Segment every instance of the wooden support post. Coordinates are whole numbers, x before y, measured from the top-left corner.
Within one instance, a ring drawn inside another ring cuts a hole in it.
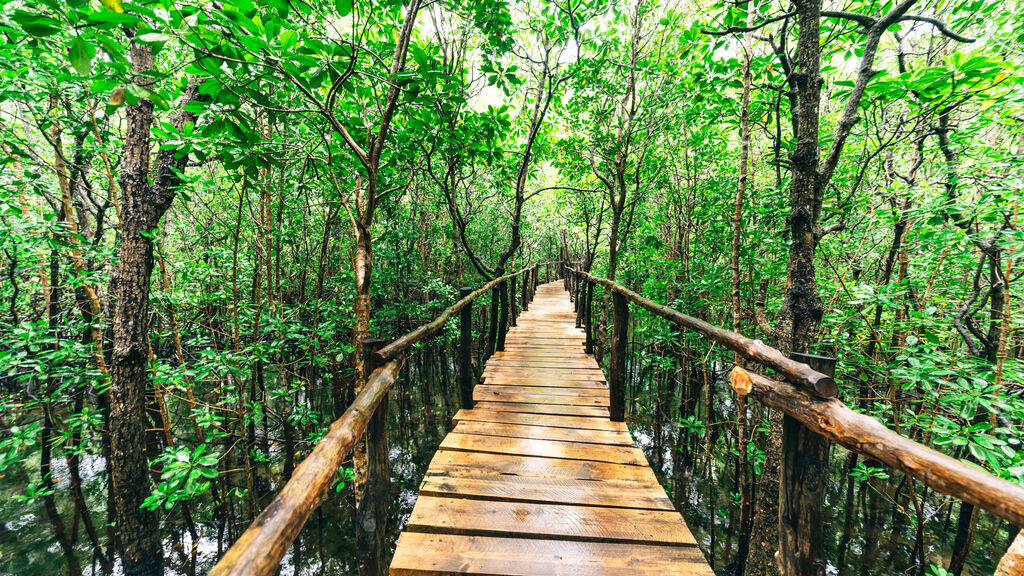
[[[490,299],[489,312],[487,318],[488,322],[487,327],[487,336],[484,353],[484,360],[488,359],[493,355],[496,350],[496,343],[500,333],[498,319],[499,313],[500,287],[496,285],[490,289]]]
[[[514,276],[509,279],[509,283],[508,298],[510,310],[509,319],[509,323],[511,327],[515,327],[517,324],[517,309],[516,286],[516,277]]]
[[[497,338],[495,351],[504,351],[506,336],[508,329],[509,310],[508,285],[507,281],[503,281],[498,285],[499,309]]]
[[[577,313],[575,327],[580,328],[583,326],[586,303],[586,290],[589,283],[580,273],[577,277],[576,295],[577,301]]]
[[[524,312],[528,310],[529,298],[529,289],[531,273],[528,272],[523,274],[522,281],[522,293],[521,297],[522,307],[522,311]]]
[[[575,273],[571,271],[566,267],[566,277],[567,289],[569,293],[570,300],[573,304],[573,308],[574,312],[577,312],[579,303],[576,297],[575,280],[576,280]]]
[[[389,460],[387,429],[388,396],[384,395],[369,422],[365,431],[366,461],[366,480],[357,511],[357,547],[358,569],[360,576],[383,576],[387,573],[386,548],[385,541],[390,494],[391,467]],[[362,340],[366,373],[371,374],[382,364],[377,352],[386,342],[382,339],[372,338]]]
[[[461,404],[462,409],[473,409],[473,383],[472,356],[472,300],[460,311],[460,336],[458,354],[458,385]],[[461,300],[472,294],[473,289],[469,287],[462,287],[459,291]]]
[[[540,264],[535,264],[532,275],[531,301],[535,298],[536,293],[539,283],[540,274],[539,270]]]
[[[611,343],[611,353],[609,363],[609,390],[610,402],[609,411],[611,420],[617,422],[624,421],[625,411],[626,371],[626,355],[628,335],[628,302],[625,297],[614,290],[612,294],[613,310],[613,325]]]
[[[824,437],[808,429],[795,418],[784,414],[782,444],[782,466],[779,490],[779,540],[777,561],[780,576],[824,576],[826,567],[823,549],[824,521],[824,497],[827,486],[829,441]],[[790,356],[795,360],[807,364],[819,372],[834,378],[835,359],[795,353]]]
[[[592,307],[594,283],[588,280],[585,283],[585,292],[583,316],[585,327],[585,354],[593,354],[593,346]]]

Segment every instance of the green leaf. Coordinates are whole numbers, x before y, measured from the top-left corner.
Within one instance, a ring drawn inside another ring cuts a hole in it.
[[[339,16],[343,17],[348,15],[352,11],[353,7],[353,0],[335,0],[335,6]]]
[[[282,48],[288,49],[295,45],[299,34],[293,30],[284,30],[280,33],[279,38]]]
[[[61,31],[60,24],[56,19],[23,11],[18,11],[12,17],[15,22],[27,33],[33,36],[40,37],[45,37],[53,35]]]
[[[90,52],[86,44],[80,36],[76,36],[69,49],[69,59],[72,65],[78,74],[82,76],[86,76],[92,74],[91,57]]]

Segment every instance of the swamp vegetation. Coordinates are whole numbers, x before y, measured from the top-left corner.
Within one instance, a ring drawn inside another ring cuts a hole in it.
[[[0,45],[0,574],[206,574],[266,505],[367,382],[364,341],[395,338],[431,320],[459,299],[459,292],[537,263],[541,282],[558,280],[570,265],[614,281],[678,311],[766,342],[783,351],[834,358],[838,399],[903,435],[1018,484],[1024,483],[1024,280],[1019,205],[1024,189],[1024,18],[1017,0],[386,0],[182,0],[1,0]],[[734,353],[639,309],[629,318],[626,422],[718,575],[776,575],[781,414],[735,395],[727,380]],[[853,452],[826,446],[824,558],[828,575],[991,575],[1021,528]],[[386,539],[391,547],[411,509],[427,465],[458,409],[457,327],[449,324],[406,357],[390,401],[391,505]],[[366,471],[365,449],[358,446],[285,558],[281,574],[356,574],[356,508]],[[473,368],[478,376],[499,338],[514,291],[485,294],[473,306]],[[594,290],[595,356],[607,365],[613,319],[609,291]]]

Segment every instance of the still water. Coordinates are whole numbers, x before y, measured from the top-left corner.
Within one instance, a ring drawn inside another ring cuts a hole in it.
[[[681,382],[667,388],[664,378],[655,383],[646,370],[632,369],[630,429],[670,495],[674,497],[699,543],[720,576],[727,576],[736,547],[735,471],[728,446],[729,430],[725,425],[707,436],[679,425],[679,408],[685,389]],[[870,526],[865,510],[876,488],[856,481],[851,518],[845,518],[846,482],[842,480],[845,451],[833,449],[834,469],[827,499],[826,550],[830,576],[915,574],[913,551],[915,530],[912,510],[905,514],[881,497],[883,513],[872,515],[878,522]],[[453,384],[435,377],[425,387],[421,376],[412,364],[391,395],[389,429],[393,499],[387,532],[392,548],[415,503],[417,488],[438,445],[448,430],[458,403]],[[69,573],[69,563],[56,542],[54,529],[38,502],[25,501],[26,487],[39,476],[37,454],[8,469],[0,479],[0,575],[47,576]],[[284,560],[281,575],[356,574],[354,524],[355,508],[350,486],[329,493],[327,501],[311,517]],[[196,522],[198,538],[194,539],[175,513],[164,511],[166,574],[189,576],[206,573],[245,526],[245,518],[214,518]],[[1006,533],[1001,524],[984,516],[964,575],[979,576],[992,574],[999,554],[1005,547]],[[926,508],[927,559],[944,566],[952,538],[947,511],[951,503],[932,497]],[[97,455],[82,455],[81,469],[86,497],[101,531],[106,491],[104,461]],[[63,459],[53,460],[59,510],[66,524],[72,515],[67,466]],[[734,409],[728,387],[719,374],[712,394],[713,422],[729,422]],[[78,561],[86,575],[104,574],[79,525],[69,525],[77,534]],[[279,469],[263,474],[272,492],[280,481]],[[847,542],[842,539],[843,526],[852,525]],[[691,397],[704,398],[703,392],[690,389]],[[713,444],[709,451],[703,443],[709,436]],[[112,573],[121,573],[115,561]]]

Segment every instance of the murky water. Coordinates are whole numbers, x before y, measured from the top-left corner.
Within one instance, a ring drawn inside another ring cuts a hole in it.
[[[718,424],[708,433],[679,426],[680,403],[687,388],[682,381],[653,376],[659,372],[643,365],[654,358],[642,358],[631,366],[631,430],[670,495],[679,503],[690,528],[719,575],[726,575],[737,545],[735,524],[738,520],[734,466],[729,447],[733,409],[729,384],[719,374],[710,398],[715,412],[709,420],[703,413],[704,391],[690,389],[698,417]],[[914,574],[915,519],[912,508],[905,513],[883,497],[872,499],[873,487],[854,482],[853,516],[845,518],[846,487],[844,478],[845,450],[835,448],[832,453],[833,471],[827,497],[826,552],[831,576]],[[451,427],[451,418],[458,407],[453,378],[441,379],[437,374],[421,374],[413,361],[391,394],[389,417],[393,501],[387,530],[392,548],[415,503],[417,488],[439,443]],[[43,576],[68,573],[68,565],[40,503],[24,501],[27,485],[38,478],[38,453],[8,470],[0,479],[0,574]],[[331,493],[326,501],[311,517],[284,560],[281,575],[356,574],[355,555],[354,503],[350,486]],[[248,523],[236,504],[236,518],[197,517],[198,537],[194,540],[175,512],[164,512],[166,574],[188,576],[206,573]],[[938,565],[946,565],[956,519],[947,500],[930,497],[926,502],[927,558]],[[1003,525],[984,514],[964,575],[973,576],[990,575],[1007,540]],[[87,453],[80,462],[85,491],[98,530],[103,530],[106,490],[103,459]],[[53,460],[57,504],[65,524],[72,516],[66,461]],[[78,558],[85,574],[103,574],[80,525],[68,525],[67,530],[76,530]],[[877,506],[876,525],[869,525],[866,512],[871,501]],[[848,542],[843,542],[843,526],[852,525]],[[267,474],[267,480],[272,489],[280,477]],[[712,438],[712,447],[706,446],[705,437]]]
[[[392,548],[415,503],[418,487],[433,454],[450,427],[451,419],[458,406],[453,379],[449,378],[447,389],[438,375],[419,374],[415,360],[410,362],[390,396],[389,431],[393,500],[389,519],[388,532]],[[8,468],[0,478],[0,575],[52,576],[69,572],[69,564],[56,539],[54,526],[48,522],[41,501],[29,502],[25,498],[27,486],[39,479],[39,455],[37,447],[26,459]],[[281,575],[356,574],[355,551],[354,500],[350,484],[339,491],[331,490],[324,504],[312,514],[299,537],[284,558]],[[235,502],[236,517],[226,518],[196,513],[197,538],[193,539],[176,510],[162,511],[166,575],[190,576],[207,573],[248,523],[241,503]],[[52,465],[56,487],[55,500],[66,530],[75,532],[77,558],[84,575],[104,574],[80,525],[72,526],[73,503],[70,495],[67,464],[63,458],[54,458]],[[83,454],[80,467],[87,502],[98,531],[103,531],[106,506],[106,476],[103,458],[94,454]],[[279,466],[274,474],[264,471],[263,478],[273,494],[281,481]],[[197,508],[209,509],[209,503],[195,502]],[[112,574],[121,574],[115,558]],[[422,384],[428,375],[433,382],[429,387]],[[326,400],[319,402],[325,410],[330,396],[325,394]],[[88,451],[99,453],[99,447],[91,446]],[[268,495],[260,505],[269,503]]]
[[[690,383],[697,386],[695,409],[701,420],[723,424],[711,430],[712,447],[707,446],[703,430],[694,431],[679,425],[679,411],[684,382],[676,382],[675,394],[667,395],[665,382],[656,385],[650,371],[634,365],[631,392],[636,407],[662,406],[662,413],[646,409],[635,409],[630,425],[634,438],[643,450],[667,492],[683,491],[675,500],[681,503],[681,511],[705,554],[719,575],[731,574],[730,565],[736,555],[739,512],[735,460],[731,454],[732,421],[736,418],[732,391],[724,369],[712,375],[711,419],[704,414],[705,397],[700,378],[693,378]],[[898,473],[891,473],[889,481],[873,480],[870,485],[857,480],[852,483],[854,491],[852,514],[846,518],[847,478],[845,469],[848,451],[833,445],[830,456],[831,475],[826,496],[825,523],[825,548],[828,574],[832,576],[854,576],[915,574],[916,512],[906,498],[898,504],[892,500],[893,487],[905,479]],[[924,502],[925,559],[928,564],[947,566],[955,532],[958,506],[955,500],[930,494]],[[982,512],[978,525],[975,542],[963,572],[964,576],[990,576],[1008,543],[1006,523]],[[879,513],[867,514],[874,498]],[[680,457],[684,465],[674,465]],[[927,567],[921,573],[932,574]],[[686,446],[691,446],[688,460]],[[844,532],[850,537],[844,543]]]

